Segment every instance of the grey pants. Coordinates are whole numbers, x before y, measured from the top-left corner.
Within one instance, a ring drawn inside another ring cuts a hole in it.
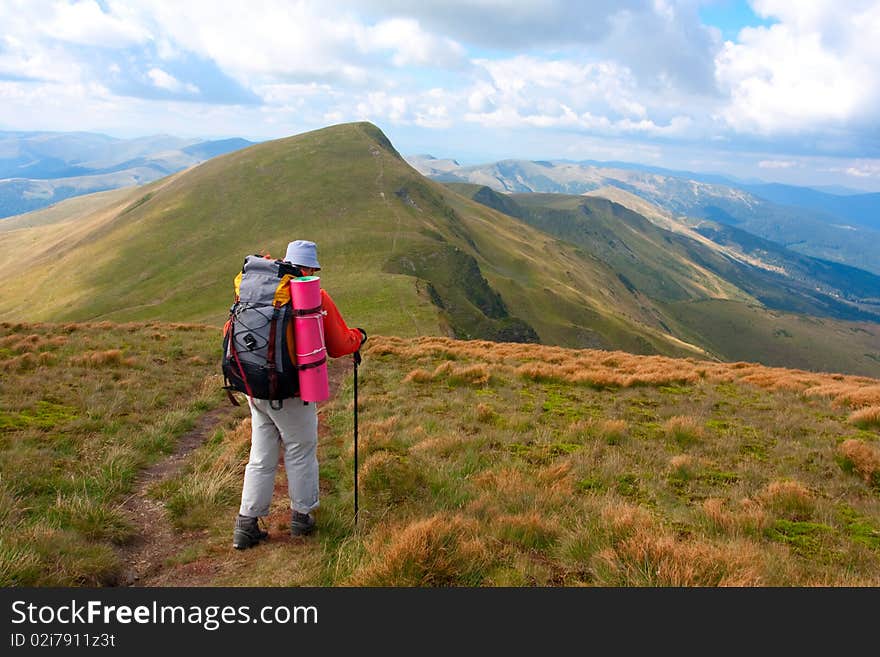
[[[298,398],[284,400],[282,409],[272,409],[268,400],[250,398],[249,402],[251,411],[252,427],[250,458],[245,470],[240,511],[241,515],[256,517],[267,516],[272,498],[276,471],[279,459],[279,446],[283,445],[289,495],[292,509],[301,513],[308,513],[319,505],[319,470],[317,456],[317,407],[313,401],[306,405]]]

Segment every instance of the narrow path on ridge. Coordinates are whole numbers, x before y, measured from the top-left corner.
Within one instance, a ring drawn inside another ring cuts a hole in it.
[[[149,496],[149,490],[155,484],[179,474],[186,464],[188,455],[201,445],[224,421],[233,416],[235,407],[227,403],[221,405],[202,415],[192,429],[179,438],[173,453],[141,471],[136,478],[134,491],[122,504],[123,509],[136,529],[136,536],[118,549],[123,565],[123,572],[118,582],[120,586],[140,586],[163,565],[167,558],[178,552],[188,541],[196,538],[200,532],[181,533],[173,527],[163,503]]]
[[[226,403],[204,414],[193,429],[180,438],[173,454],[142,471],[136,481],[135,490],[124,503],[123,507],[138,531],[136,538],[118,549],[124,564],[124,572],[118,584],[122,586],[153,587],[188,587],[211,586],[217,574],[224,568],[246,559],[251,550],[235,551],[231,546],[232,527],[237,508],[230,509],[229,520],[228,552],[224,551],[222,556],[206,556],[184,564],[168,565],[169,558],[179,553],[184,548],[204,540],[209,535],[209,530],[182,531],[174,527],[162,502],[149,497],[148,492],[152,486],[179,473],[186,465],[188,456],[208,439],[218,427],[236,414],[236,408]],[[290,535],[277,529],[289,527],[289,506],[286,477],[282,451],[276,476],[272,509],[264,524],[270,528],[270,539],[273,544],[292,542]],[[343,380],[353,374],[353,363],[351,355],[328,360],[328,373],[331,398],[335,397]],[[319,408],[319,444],[330,433]],[[301,540],[296,549],[304,549]],[[250,417],[245,404],[245,417]]]

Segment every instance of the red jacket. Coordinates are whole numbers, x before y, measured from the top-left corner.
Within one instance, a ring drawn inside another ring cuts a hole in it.
[[[340,313],[329,294],[323,289],[321,289],[322,308],[324,312],[323,324],[325,341],[328,356],[334,358],[340,357],[358,351],[362,343],[363,335],[357,328],[349,328]]]

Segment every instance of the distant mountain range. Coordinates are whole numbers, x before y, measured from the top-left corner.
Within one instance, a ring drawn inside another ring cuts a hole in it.
[[[322,281],[351,323],[379,335],[437,335],[727,360],[742,360],[789,367],[880,376],[880,276],[802,254],[724,223],[680,215],[619,187],[599,187],[588,194],[500,193],[485,184],[442,184],[423,176],[404,160],[381,130],[369,123],[351,123],[262,143],[214,158],[145,185],[84,196],[0,222],[0,321],[168,320],[222,323],[230,303],[232,280],[246,253],[281,254],[290,239],[311,239],[319,243]],[[672,189],[672,183],[661,179],[655,189]]]
[[[119,139],[95,133],[0,132],[0,218],[35,210],[74,196],[146,183],[194,165],[216,156],[249,146],[252,142],[239,138],[212,141],[185,139],[163,135],[133,139]]]
[[[706,175],[621,163],[507,160],[475,166],[461,166],[454,160],[441,160],[428,155],[408,156],[409,163],[426,176],[441,182],[464,182],[486,186],[503,193],[540,192],[583,194],[610,187],[627,191],[678,217],[709,220],[735,227],[803,254],[856,267],[880,274],[880,194],[835,195],[808,188],[784,185],[737,182],[722,176]]]

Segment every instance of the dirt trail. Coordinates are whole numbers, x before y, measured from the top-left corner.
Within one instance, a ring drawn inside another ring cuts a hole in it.
[[[210,411],[199,418],[195,427],[180,438],[172,454],[142,471],[136,479],[134,492],[126,499],[122,506],[137,530],[135,538],[120,548],[120,556],[125,568],[118,584],[122,586],[144,586],[168,558],[201,533],[193,531],[183,535],[172,527],[163,503],[148,496],[149,488],[160,481],[173,477],[181,471],[186,463],[186,457],[206,440],[222,422],[233,415],[235,408],[230,404],[224,404]]]
[[[203,558],[179,568],[165,568],[168,559],[179,552],[184,546],[193,544],[207,535],[207,530],[183,532],[173,527],[163,503],[149,497],[148,492],[153,485],[178,474],[184,467],[191,452],[197,448],[225,421],[235,415],[240,416],[243,412],[228,404],[224,404],[202,416],[193,429],[180,438],[173,454],[141,472],[137,478],[134,491],[124,503],[123,507],[137,531],[136,537],[119,550],[124,567],[118,586],[209,586],[219,565]],[[352,373],[353,364],[350,356],[329,360],[328,369],[331,397],[335,396],[341,381]],[[279,500],[288,498],[283,464],[280,460],[273,499]],[[286,527],[290,519],[285,504],[283,513],[271,514],[266,520],[269,527]],[[319,411],[319,440],[329,432]],[[274,539],[283,541],[290,538],[282,534]],[[230,516],[230,524],[234,516],[234,510]],[[245,405],[245,418],[249,414]]]

